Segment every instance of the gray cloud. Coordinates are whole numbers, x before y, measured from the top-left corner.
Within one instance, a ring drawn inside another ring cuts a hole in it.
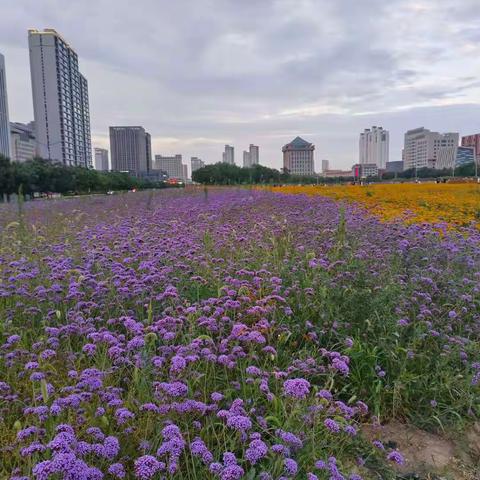
[[[355,161],[358,132],[373,124],[381,124],[391,131],[391,159],[399,159],[404,130],[423,124],[427,127],[471,133],[480,109],[480,85],[477,79],[480,63],[480,13],[477,0],[265,0],[145,0],[134,3],[128,0],[2,0],[0,20],[0,51],[6,55],[11,116],[13,120],[30,120],[32,113],[28,66],[27,27],[55,27],[79,53],[81,68],[89,80],[94,143],[108,146],[108,126],[112,124],[143,124],[152,134],[156,153],[179,153],[202,156],[208,163],[220,160],[224,141],[235,143],[239,163],[242,151],[250,143],[260,144],[262,162],[279,168],[281,160],[280,147],[294,136],[301,133],[317,144],[316,159],[328,158],[339,167],[348,167]]]

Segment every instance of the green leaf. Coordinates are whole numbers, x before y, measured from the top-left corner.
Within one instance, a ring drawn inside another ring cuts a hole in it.
[[[41,383],[41,392],[44,403],[47,403],[49,398],[46,380],[42,378]]]
[[[252,468],[247,474],[246,479],[248,480],[252,480],[256,478],[256,472],[255,468]]]

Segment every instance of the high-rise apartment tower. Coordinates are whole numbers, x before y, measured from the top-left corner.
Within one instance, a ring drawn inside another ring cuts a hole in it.
[[[8,158],[11,158],[10,143],[10,127],[8,107],[8,103],[6,79],[5,59],[1,53],[0,56],[0,154]]]
[[[389,161],[389,132],[381,127],[374,126],[370,129],[365,129],[363,133],[360,134],[359,145],[359,164],[363,165],[368,164],[375,164],[380,169],[385,169],[386,165]]]
[[[92,167],[92,159],[88,86],[86,78],[79,72],[78,56],[71,46],[54,29],[46,29],[42,31],[31,29],[28,34],[35,128],[38,155],[44,158],[70,166]]]

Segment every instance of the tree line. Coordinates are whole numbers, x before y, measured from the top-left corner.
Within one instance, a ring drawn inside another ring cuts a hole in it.
[[[225,185],[248,184],[266,184],[303,183],[305,184],[318,182],[316,177],[306,176],[296,176],[292,175],[286,170],[281,171],[260,165],[255,165],[251,167],[242,167],[232,164],[221,162],[215,164],[207,165],[197,170],[192,173],[192,180],[198,183],[210,185]]]
[[[32,159],[26,162],[12,162],[7,158],[0,155],[0,200],[3,195],[7,196],[19,192],[20,186],[23,193],[31,195],[37,192],[42,193],[52,192],[64,194],[103,193],[110,191],[152,188],[163,188],[167,186],[162,182],[154,182],[133,177],[127,173],[99,171],[80,167],[72,167],[39,158]]]
[[[249,168],[241,167],[233,164],[221,163],[221,162],[200,168],[192,173],[192,180],[198,183],[210,185],[266,184],[287,184],[346,183],[356,181],[355,176],[345,177],[299,176],[292,175],[286,170],[281,171],[260,165],[255,165]],[[373,182],[377,181],[394,179],[431,178],[451,177],[453,175],[460,177],[475,176],[475,165],[472,163],[461,167],[457,167],[454,172],[450,169],[439,170],[428,168],[411,169],[397,173],[387,172],[375,177],[369,177],[368,180]]]

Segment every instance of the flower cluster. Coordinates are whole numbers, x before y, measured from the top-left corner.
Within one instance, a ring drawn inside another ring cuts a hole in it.
[[[369,477],[368,465],[356,460],[358,450],[387,477],[404,460],[400,451],[363,439],[361,423],[373,423],[368,404],[381,410],[383,419],[416,415],[432,425],[460,420],[465,424],[478,416],[480,317],[478,311],[480,268],[480,235],[476,228],[464,228],[461,233],[434,225],[383,223],[355,203],[340,204],[332,198],[230,189],[199,192],[193,189],[78,199],[53,203],[27,202],[21,229],[15,222],[16,209],[0,204],[0,422],[4,430],[0,476],[19,480],[98,479],[216,478],[220,480],[308,478],[357,479]],[[391,391],[403,384],[409,393],[393,398]]]

